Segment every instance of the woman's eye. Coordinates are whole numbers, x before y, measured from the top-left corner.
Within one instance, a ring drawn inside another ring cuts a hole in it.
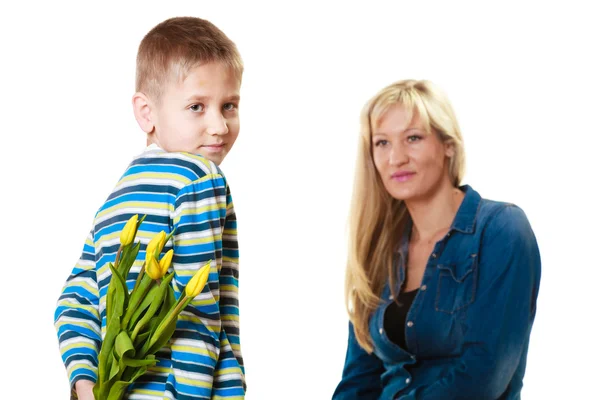
[[[418,135],[412,135],[407,138],[407,139],[409,143],[413,143],[418,141],[422,139],[422,137]]]
[[[204,110],[204,106],[201,104],[195,104],[191,106],[190,105],[189,109],[194,112],[202,112]]]
[[[378,147],[384,146],[388,144],[388,141],[386,140],[378,140],[375,142],[375,146]]]

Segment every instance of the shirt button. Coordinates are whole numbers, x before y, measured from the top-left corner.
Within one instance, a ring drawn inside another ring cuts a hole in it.
[[[425,291],[427,289],[427,285],[422,285],[420,289],[422,290],[420,291]]]
[[[436,253],[432,253],[432,258],[437,258],[437,254]]]
[[[416,358],[416,356],[415,355],[411,355],[411,359],[415,360]]]
[[[407,324],[408,327],[412,327],[414,325],[412,321],[408,321]]]
[[[391,294],[389,297],[389,300],[393,300],[394,298],[393,294],[392,296]]]
[[[408,384],[410,383],[410,378],[406,378],[406,382],[405,380],[406,384]]]
[[[379,330],[379,334],[382,335],[383,333],[383,328],[380,328]]]

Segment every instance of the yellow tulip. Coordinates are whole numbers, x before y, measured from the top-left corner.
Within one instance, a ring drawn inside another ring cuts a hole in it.
[[[165,275],[161,273],[161,270],[157,260],[153,257],[150,258],[150,259],[146,261],[146,263],[145,267],[146,273],[151,279],[156,280]]]
[[[126,246],[132,243],[135,237],[136,232],[137,228],[138,218],[138,214],[134,215],[128,220],[120,234],[120,242],[122,246]]]
[[[205,285],[208,279],[210,268],[211,260],[206,263],[202,268],[200,268],[190,280],[186,286],[185,289],[186,296],[192,298],[196,297],[201,292]]]
[[[162,251],[165,244],[166,234],[163,230],[153,237],[147,246],[146,251],[146,262],[148,263],[149,259],[158,257]]]
[[[166,274],[171,264],[173,256],[173,249],[170,249],[163,257],[160,261],[159,264],[162,275]]]

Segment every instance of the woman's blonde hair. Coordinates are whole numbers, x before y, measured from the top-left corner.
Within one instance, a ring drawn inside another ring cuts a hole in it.
[[[452,106],[444,93],[430,81],[404,80],[392,84],[384,88],[366,103],[361,114],[361,129],[349,223],[349,248],[347,264],[345,294],[347,307],[358,343],[370,354],[373,349],[373,343],[368,328],[369,319],[380,303],[380,297],[387,280],[391,288],[395,287],[398,273],[395,269],[394,254],[398,249],[402,233],[409,217],[404,202],[393,198],[386,190],[375,167],[372,155],[372,133],[390,106],[401,105],[407,112],[417,113],[424,127],[429,127],[431,132],[437,134],[442,142],[452,144],[455,153],[449,161],[448,167],[450,178],[454,186],[458,187],[464,175],[464,148],[461,133]]]

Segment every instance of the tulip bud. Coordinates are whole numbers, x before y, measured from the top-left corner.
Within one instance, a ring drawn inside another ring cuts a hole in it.
[[[203,267],[198,270],[188,283],[185,288],[185,292],[187,297],[194,298],[201,292],[205,285],[208,279],[210,268],[211,261],[208,261]]]
[[[162,276],[166,274],[171,264],[173,256],[173,249],[170,249],[163,257],[160,261],[159,264]]]
[[[132,243],[135,237],[136,231],[137,230],[138,214],[134,215],[128,220],[120,234],[120,242],[122,246],[126,246]]]
[[[150,258],[155,258],[159,256],[165,244],[166,234],[163,230],[153,237],[147,246],[146,251],[146,263],[148,263]]]
[[[146,264],[145,269],[146,273],[151,279],[156,280],[162,277],[163,275],[161,272],[161,270],[157,260],[153,257],[150,258],[150,259],[146,261]]]

